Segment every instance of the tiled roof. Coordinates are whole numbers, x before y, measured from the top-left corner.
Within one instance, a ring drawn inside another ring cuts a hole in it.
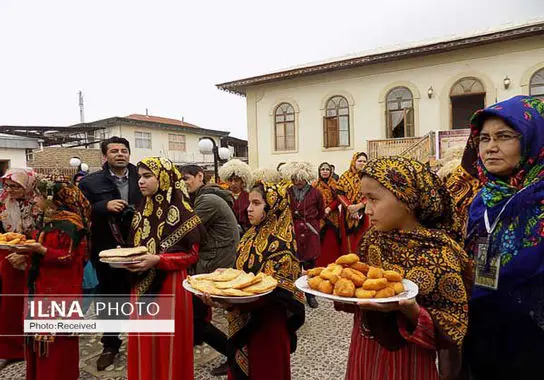
[[[199,128],[198,126],[188,123],[184,122],[185,121],[175,119],[156,116],[148,115],[136,114],[132,114],[125,117],[126,118],[136,120],[153,122],[173,125],[180,126],[188,127]]]
[[[308,64],[297,67],[276,72],[223,83],[216,85],[219,89],[244,96],[248,87],[278,81],[328,72],[399,60],[402,59],[435,54],[504,41],[544,34],[544,21],[540,21],[506,29],[491,31],[470,36],[458,37],[437,42],[429,42],[413,46],[354,56],[335,59],[319,63]]]

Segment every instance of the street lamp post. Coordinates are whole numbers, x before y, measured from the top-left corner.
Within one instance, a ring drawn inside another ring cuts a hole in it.
[[[212,153],[214,161],[214,174],[216,184],[219,178],[218,173],[218,164],[220,160],[228,160],[230,157],[230,149],[222,147],[220,149],[217,145],[214,139],[209,137],[204,137],[200,139],[198,146],[200,153],[204,155]]]

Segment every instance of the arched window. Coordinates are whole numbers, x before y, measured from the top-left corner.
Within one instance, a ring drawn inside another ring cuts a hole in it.
[[[540,99],[544,100],[544,67],[533,74],[530,81],[529,95],[540,98]]]
[[[452,129],[462,129],[469,128],[470,119],[474,112],[485,107],[485,98],[486,94],[485,89],[482,83],[479,79],[472,77],[466,77],[457,81],[452,87],[450,91]]]
[[[390,138],[415,137],[414,123],[413,95],[409,89],[405,87],[396,87],[389,91],[386,97],[386,105],[387,137]]]
[[[275,115],[275,151],[290,151],[296,149],[295,138],[295,112],[293,106],[288,103],[282,103],[276,108]]]
[[[324,138],[324,148],[337,147],[344,147],[350,145],[349,114],[349,104],[345,97],[341,96],[334,96],[328,100],[326,106],[326,111],[323,124]]]

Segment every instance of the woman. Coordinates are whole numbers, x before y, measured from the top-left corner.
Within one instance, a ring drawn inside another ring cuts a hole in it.
[[[390,380],[433,380],[439,378],[436,363],[436,354],[440,352],[440,369],[445,378],[452,378],[460,367],[459,359],[461,346],[468,322],[466,288],[469,275],[468,257],[461,247],[450,237],[453,220],[453,210],[451,198],[437,177],[424,165],[416,161],[400,157],[389,157],[370,161],[364,170],[360,186],[367,201],[365,212],[370,217],[373,226],[363,238],[361,249],[362,260],[374,266],[397,271],[418,285],[419,293],[415,299],[381,304],[369,301],[361,302],[356,309],[346,379],[351,380],[385,379]]]
[[[476,274],[475,285],[470,303],[469,329],[465,343],[464,356],[473,379],[542,379],[542,358],[544,354],[544,254],[544,180],[544,103],[539,99],[523,96],[517,96],[477,112],[472,119],[470,144],[477,144],[479,151],[478,165],[483,186],[470,207],[466,249],[476,259]]]
[[[199,245],[203,228],[200,220],[193,211],[188,202],[188,195],[180,173],[169,159],[153,157],[145,159],[138,163],[139,187],[144,199],[135,214],[132,225],[132,240],[135,247],[142,246],[147,247],[149,253],[138,263],[127,265],[127,269],[140,274],[132,291],[133,300],[141,296],[166,295],[175,295],[175,334],[171,336],[160,336],[129,334],[128,349],[128,378],[141,380],[182,379],[193,379],[193,350],[192,301],[191,295],[182,288],[182,283],[187,274],[186,269],[197,262]]]
[[[367,155],[363,152],[357,152],[353,155],[349,170],[343,173],[337,184],[337,191],[338,199],[342,205],[340,217],[341,238],[342,242],[341,249],[341,254],[345,254],[353,252],[357,250],[360,239],[368,227],[368,219],[364,214],[364,203],[360,193],[360,174],[365,166],[368,159]]]
[[[337,183],[332,176],[332,169],[330,164],[324,162],[319,165],[318,171],[319,175],[318,180],[314,182],[313,186],[322,194],[324,200],[325,208],[324,212],[325,217],[320,224],[321,248],[321,254],[317,260],[316,265],[319,267],[326,266],[336,260],[340,255],[339,213],[338,209],[339,203],[336,192]]]
[[[21,233],[29,236],[34,231],[36,219],[40,213],[39,208],[36,204],[36,175],[31,169],[10,169],[2,178],[3,189],[0,195],[0,233],[11,232]],[[24,296],[7,296],[1,298],[0,307],[0,370],[10,362],[24,359],[23,318]],[[21,295],[25,293],[25,277],[24,258],[13,255],[11,251],[5,250],[0,250],[0,277],[2,294]]]
[[[290,380],[290,354],[296,350],[296,331],[305,322],[303,294],[295,288],[294,282],[301,274],[300,264],[296,257],[296,247],[291,214],[288,201],[286,184],[277,184],[263,183],[254,187],[250,193],[249,219],[252,225],[239,243],[235,268],[256,274],[263,272],[278,279],[278,287],[270,294],[253,303],[245,305],[222,305],[228,309],[229,335],[228,345],[229,373],[229,380],[251,379],[256,380]]]
[[[309,162],[291,162],[282,167],[282,171],[286,178],[291,180],[292,186],[289,187],[288,191],[290,207],[293,219],[297,248],[297,256],[303,267],[306,270],[314,268],[317,260],[321,254],[320,237],[319,232],[320,224],[324,217],[324,204],[323,197],[319,191],[310,184],[315,177],[315,169]],[[306,297],[308,304],[311,308],[318,308],[318,302],[313,295],[306,293]]]
[[[91,206],[78,188],[62,179],[58,178],[54,180],[42,179],[38,185],[40,196],[39,204],[43,211],[43,217],[38,226],[38,242],[27,248],[19,249],[17,254],[27,251],[32,252],[27,268],[29,297],[42,296],[54,294],[79,296],[82,292],[83,264],[87,249],[87,241],[90,229]],[[37,334],[27,338],[26,353],[26,379],[30,380],[79,379],[79,340],[77,336],[71,336],[44,334]],[[30,256],[24,255],[24,259]]]
[[[248,187],[251,187],[253,179],[249,165],[237,159],[231,159],[219,169],[219,175],[222,181],[226,182],[234,198],[233,210],[239,225],[241,228],[241,235],[251,227],[247,214],[247,208],[249,205],[249,200]]]

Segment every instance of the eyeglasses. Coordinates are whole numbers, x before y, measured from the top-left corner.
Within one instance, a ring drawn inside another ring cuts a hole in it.
[[[17,190],[18,189],[23,189],[23,187],[18,184],[10,183],[6,183],[2,186],[5,188]]]
[[[499,145],[508,144],[520,139],[522,135],[508,132],[500,132],[494,136],[485,134],[481,135],[476,138],[476,142],[480,145],[487,145],[493,140]]]

